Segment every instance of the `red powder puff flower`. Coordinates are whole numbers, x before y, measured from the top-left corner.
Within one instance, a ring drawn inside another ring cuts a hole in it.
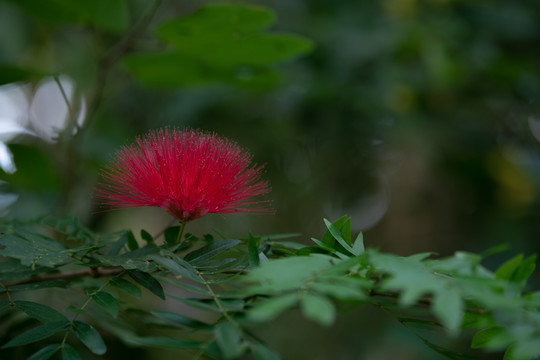
[[[101,172],[102,181],[96,190],[96,196],[99,202],[112,209],[146,206],[160,207],[183,223],[196,219],[210,213],[254,212],[259,213],[269,213],[269,202],[256,199],[261,195],[270,191],[268,183],[260,181],[262,166],[251,165],[251,155],[233,142],[213,134],[190,130],[182,131],[165,128],[151,132],[144,137],[137,138],[135,143],[121,148],[116,154],[116,159]]]

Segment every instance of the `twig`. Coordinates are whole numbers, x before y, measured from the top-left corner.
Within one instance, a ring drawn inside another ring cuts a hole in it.
[[[161,0],[155,0],[153,4],[149,6],[145,12],[127,32],[123,38],[103,55],[99,61],[96,77],[96,83],[94,92],[91,97],[88,108],[88,119],[90,118],[99,106],[103,97],[103,92],[107,79],[108,74],[113,65],[126,53],[130,50],[135,38],[144,32],[161,4]]]
[[[204,278],[202,274],[198,270],[197,275],[202,281],[203,281],[206,288],[213,298],[214,302],[224,317],[231,323],[237,327],[240,327],[236,321],[232,318],[221,302],[218,296],[213,290],[208,281]]]
[[[65,169],[63,190],[61,206],[61,213],[66,213],[69,208],[70,201],[73,190],[73,184],[77,184],[81,172],[77,170],[80,157],[78,150],[80,142],[102,101],[109,74],[115,64],[125,53],[129,51],[135,38],[144,32],[161,4],[162,0],[155,0],[140,17],[136,22],[119,41],[103,54],[99,60],[95,77],[95,81],[91,95],[88,98],[88,103],[85,122],[79,127],[66,96],[66,102],[71,113],[71,120],[77,127],[77,132],[70,137],[65,153],[67,156],[64,164],[60,164],[60,168]],[[58,79],[57,81],[64,97],[65,94]]]
[[[74,316],[69,324],[69,328],[67,329],[65,333],[62,341],[59,347],[59,348],[63,348],[65,345],[68,337],[75,322],[81,313],[82,312],[77,312]],[[85,302],[80,308],[81,311],[85,309],[93,298],[93,295],[89,292],[89,296]],[[95,294],[101,291],[109,285],[109,281],[107,281],[97,290],[93,293]],[[121,272],[125,271],[124,270],[123,268]]]

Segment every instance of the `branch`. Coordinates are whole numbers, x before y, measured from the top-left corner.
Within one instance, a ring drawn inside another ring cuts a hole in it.
[[[131,28],[127,31],[123,38],[106,52],[99,60],[96,78],[96,82],[93,93],[90,97],[88,104],[87,117],[85,125],[74,137],[79,136],[88,127],[88,123],[95,112],[101,103],[103,96],[103,92],[107,81],[108,73],[116,62],[125,54],[130,51],[136,38],[144,32],[154,16],[161,4],[161,0],[155,0],[147,9]]]
[[[45,275],[24,280],[10,283],[4,285],[6,289],[13,286],[26,284],[37,283],[45,281],[60,280],[74,279],[88,277],[92,277],[94,278],[114,276],[118,275],[125,271],[122,267],[92,267],[88,269],[81,271],[66,273],[53,274]]]

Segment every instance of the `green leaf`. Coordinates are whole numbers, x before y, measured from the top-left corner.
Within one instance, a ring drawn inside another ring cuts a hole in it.
[[[132,251],[136,250],[140,247],[139,246],[132,232],[133,231],[127,231],[125,235],[127,239],[127,242],[129,250]]]
[[[130,73],[142,84],[149,87],[166,89],[203,84],[228,84],[240,87],[257,88],[265,88],[273,86],[278,82],[279,78],[275,71],[269,68],[251,65],[244,65],[232,67],[212,67],[200,60],[188,58],[185,54],[173,51],[161,52],[163,53],[139,54],[124,56],[123,64]]]
[[[538,356],[540,356],[540,349],[538,341],[538,334],[529,339],[519,339],[516,343],[509,347],[510,352],[508,355],[512,358],[518,360],[538,359]],[[505,358],[506,360],[506,353]]]
[[[262,7],[240,4],[215,4],[202,7],[192,15],[188,17],[173,20],[163,23],[157,31],[158,35],[164,40],[168,41],[175,42],[178,34],[192,35],[197,34],[214,34],[217,32],[225,32],[230,33],[237,32],[244,33],[263,29],[273,23],[275,19],[273,13],[269,10]]]
[[[213,299],[184,298],[171,295],[169,296],[185,304],[198,309],[221,313],[222,309],[216,305]],[[220,302],[222,306],[226,310],[231,312],[243,310],[244,306],[244,301],[239,299],[227,300],[221,298]]]
[[[529,357],[525,358],[520,358],[515,355],[515,345],[513,345],[509,347],[508,348],[504,354],[503,360],[527,360],[531,359]]]
[[[216,341],[225,359],[233,359],[239,357],[244,351],[245,347],[243,344],[242,338],[243,334],[241,329],[237,326],[232,323],[227,321],[228,322],[222,322],[215,326],[214,331]]]
[[[69,322],[65,321],[59,321],[57,322],[52,322],[41,325],[31,329],[17,336],[1,347],[3,348],[7,348],[25,345],[39,341],[49,337],[57,333],[58,332],[67,330],[69,326]]]
[[[363,234],[364,233],[360,232],[357,237],[353,245],[353,250],[358,253],[361,254],[362,254],[365,252],[365,248],[363,238]]]
[[[493,277],[491,273],[483,273],[480,263],[482,259],[478,255],[465,252],[456,252],[454,256],[443,259],[435,260],[428,260],[429,267],[437,272],[442,273],[449,274],[455,277],[463,276],[470,277],[487,277],[491,278]]]
[[[164,235],[164,239],[165,243],[172,244],[176,243],[180,229],[180,226],[173,226],[175,227],[170,227],[165,230]]]
[[[88,310],[87,309],[83,309],[75,307],[71,305],[65,308],[65,311],[72,312],[79,314],[83,314],[88,312]]]
[[[457,360],[469,359],[478,360],[483,360],[476,356],[470,355],[463,353],[450,350],[443,347],[435,344],[429,341],[425,338],[421,336],[417,333],[415,333],[422,341],[426,345],[431,349],[436,352],[448,359]]]
[[[126,342],[132,345],[138,346],[142,346],[155,348],[172,349],[200,349],[203,343],[196,341],[191,341],[171,338],[161,337],[138,337],[132,336],[125,339]]]
[[[265,345],[261,343],[257,343],[255,344],[251,344],[251,348],[255,357],[256,360],[282,360],[282,357],[277,353],[276,352]]]
[[[103,355],[106,351],[106,347],[104,342],[102,338],[98,332],[90,325],[80,321],[73,321],[73,329],[76,335],[87,348],[93,353],[97,355]]]
[[[51,344],[41,349],[26,359],[29,360],[46,360],[48,359],[56,353],[60,348],[60,344]]]
[[[19,278],[27,278],[27,277],[35,274],[34,271],[41,270],[46,270],[43,268],[40,270],[38,266],[36,270],[32,270],[29,266],[24,265],[23,266],[19,260],[13,258],[3,257],[0,261],[0,279],[7,281],[12,280]],[[1,289],[5,290],[4,286],[0,286]]]
[[[51,216],[47,216],[41,220],[41,224],[46,226],[62,234],[68,235],[68,240],[72,240],[81,242],[90,243],[94,242],[96,238],[95,234],[86,227],[82,225],[77,217],[73,216],[59,217]],[[110,234],[110,235],[114,236],[114,234]],[[100,238],[104,238],[101,235]]]
[[[259,255],[259,245],[261,238],[254,237],[250,234],[249,238],[248,239],[248,256],[251,267],[255,267],[259,266],[260,262]]]
[[[260,282],[274,287],[278,290],[297,289],[306,281],[316,274],[330,268],[341,261],[340,260],[326,255],[314,254],[310,256],[284,258],[262,263],[260,267],[254,269],[242,278],[247,282]]]
[[[142,248],[127,252],[119,256],[114,256],[96,255],[97,259],[102,262],[103,265],[112,266],[120,266],[127,270],[130,269],[137,269],[146,272],[152,272],[156,270],[156,265],[148,261],[148,257],[157,254],[162,250],[156,246],[146,246]]]
[[[62,352],[62,359],[65,360],[81,360],[81,358],[78,352],[70,345],[66,343],[63,345]]]
[[[505,280],[510,280],[511,277],[514,272],[519,266],[522,262],[523,258],[523,254],[520,254],[512,258],[507,261],[496,270],[495,274],[497,278]]]
[[[311,238],[311,240],[317,244],[320,248],[325,250],[333,254],[338,256],[341,259],[345,260],[349,258],[350,257],[346,255],[327,245],[321,241],[318,240],[314,238]],[[303,248],[304,250],[307,248]]]
[[[457,335],[463,321],[464,309],[463,301],[460,294],[456,289],[450,288],[443,288],[435,293],[432,306],[434,312],[439,318],[452,335]]]
[[[24,312],[29,316],[43,323],[50,323],[67,322],[68,320],[66,317],[56,310],[49,306],[38,303],[27,301],[15,301],[14,303],[15,307]]]
[[[472,340],[471,347],[473,349],[486,347],[492,349],[502,349],[508,345],[508,341],[503,340],[506,338],[504,329],[498,326],[494,326],[478,331],[474,336]]]
[[[174,313],[161,311],[152,311],[152,314],[160,318],[168,321],[176,325],[178,325],[184,328],[201,329],[206,329],[210,327],[210,325],[204,323],[194,319],[188,318],[182,315]]]
[[[32,266],[39,265],[52,268],[59,264],[64,263],[68,258],[68,251],[60,244],[52,240],[39,235],[21,231],[17,231],[16,235],[8,234],[4,234],[0,236],[0,245],[5,247],[2,251],[2,255],[14,258],[19,259],[23,265]]]
[[[165,249],[160,251],[160,255],[171,259],[178,264],[191,272],[192,274],[197,275],[197,270],[195,267],[185,260],[181,258],[173,252]]]
[[[299,233],[279,233],[281,234],[266,235],[262,236],[264,235],[258,236],[260,237],[268,240],[277,244],[288,243],[287,241],[278,241],[278,240],[290,238],[299,237],[303,235]],[[293,242],[291,242],[291,244],[303,246],[303,245]]]
[[[321,240],[324,243],[329,246],[329,247],[334,248],[335,242],[336,241],[334,237],[328,229],[323,236]],[[339,230],[341,229],[348,218],[348,217],[349,216],[345,215],[340,218],[332,223],[332,224],[335,228]]]
[[[324,326],[328,326],[332,325],[335,320],[336,315],[336,311],[334,306],[332,302],[325,297],[317,295],[307,293],[302,296],[301,301],[301,308],[302,312],[305,317],[314,321]]]
[[[242,242],[239,240],[217,240],[201,248],[191,252],[184,257],[184,259],[193,265],[197,265],[205,262],[237,245]]]
[[[175,52],[189,59],[196,59],[212,66],[217,70],[230,69],[237,66],[246,65],[261,67],[271,66],[277,63],[285,61],[307,52],[311,49],[312,45],[308,40],[302,37],[287,34],[255,34],[257,33],[239,35],[230,33],[223,33],[221,32],[210,35],[198,36],[178,36],[178,40],[175,44]],[[211,46],[216,51],[211,53],[215,56],[212,56],[203,50]]]
[[[196,266],[202,275],[210,275],[221,274],[228,271],[235,270],[241,270],[247,267],[247,259],[244,257],[238,259],[230,258],[211,260],[207,262],[202,265]]]
[[[352,242],[351,231],[351,219],[352,218],[348,217],[341,228],[339,230],[345,242],[350,246],[354,245],[353,244]]]
[[[143,229],[141,229],[141,237],[147,244],[148,245],[155,245],[155,243],[152,235],[145,230]]]
[[[433,293],[445,286],[442,278],[436,276],[421,261],[425,254],[419,254],[418,256],[405,258],[389,254],[382,254],[368,250],[369,260],[375,267],[379,271],[393,275],[383,282],[383,288],[389,290],[401,291],[400,302],[402,305],[409,306],[415,303],[419,297],[425,294]]]
[[[207,83],[225,83],[238,86],[265,87],[276,85],[278,77],[270,67],[280,62],[294,58],[311,50],[312,46],[311,42],[303,37],[286,34],[263,33],[263,29],[273,21],[273,12],[264,8],[235,4],[228,5],[206,6],[189,16],[171,20],[162,24],[157,30],[157,35],[165,42],[172,45],[172,50],[164,53],[156,54],[136,54],[125,57],[124,64],[131,74],[144,84],[156,87],[171,87]],[[212,55],[207,51],[212,48]]]
[[[271,244],[274,247],[283,247],[295,250],[299,250],[305,247],[305,245],[294,242],[286,241],[272,241]]]
[[[137,286],[130,282],[122,278],[118,277],[114,277],[109,280],[109,284],[135,297],[140,298],[141,296],[141,291]]]
[[[496,245],[489,248],[481,253],[481,258],[484,259],[490,256],[504,252],[509,250],[511,246],[507,243],[503,243],[503,244]]]
[[[360,283],[355,287],[351,287],[350,284],[339,284],[327,283],[315,282],[308,285],[311,289],[323,294],[334,297],[338,299],[347,300],[345,299],[365,300],[367,297],[364,291],[360,287]]]
[[[10,285],[9,289],[11,292],[22,291],[35,290],[39,289],[56,287],[61,288],[66,288],[68,282],[63,280],[53,280],[49,281],[44,281],[33,283],[23,284],[11,286]]]
[[[254,307],[247,312],[247,318],[252,321],[259,322],[265,322],[273,319],[283,312],[291,308],[297,304],[298,298],[297,294],[293,293],[276,297],[256,303]]]
[[[119,310],[119,305],[117,300],[110,294],[106,292],[102,291],[98,291],[92,295],[92,299],[101,307],[111,315],[114,317],[117,317]]]
[[[162,278],[160,275],[159,280],[162,281],[166,282],[182,289],[190,293],[191,294],[196,294],[201,295],[206,297],[210,297],[213,295],[205,288],[203,288],[198,286],[194,286],[183,282],[176,279],[164,276]]]
[[[311,49],[311,43],[305,39],[298,36],[279,34],[265,34],[261,32],[265,26],[270,24],[274,20],[272,12],[265,8],[242,5],[228,5],[210,6],[204,7],[191,16],[169,21],[158,28],[157,33],[161,39],[173,45],[176,50],[190,57],[198,59],[211,66],[258,65],[271,65],[277,62],[292,58]],[[212,56],[208,56],[207,48],[213,48]]]
[[[0,304],[0,314],[1,314],[6,311],[10,309],[10,301],[1,301]]]
[[[469,312],[465,312],[462,327],[465,329],[483,328],[488,327],[493,325],[493,321],[489,314],[478,314]]]
[[[344,238],[341,232],[330,222],[326,219],[324,219],[324,221],[328,229],[331,234],[340,245],[346,250],[353,255],[357,256],[360,255],[360,252],[357,248],[356,250],[351,247]]]
[[[535,263],[536,259],[536,255],[531,255],[522,262],[513,273],[510,280],[516,282],[523,282],[527,280],[531,276],[534,271],[536,266]]]
[[[216,342],[214,341],[207,345],[204,349],[204,354],[208,356],[211,359],[221,359],[223,356]]]
[[[115,256],[119,254],[122,249],[126,244],[128,241],[128,231],[124,231],[117,241],[114,242],[107,253],[107,255],[111,256]]]
[[[164,300],[165,300],[165,295],[162,287],[160,283],[153,277],[149,274],[138,270],[128,270],[127,272],[130,277],[142,286],[146,288],[150,291],[155,295]]]
[[[195,282],[200,283],[205,282],[199,278],[196,271],[190,264],[179,258],[173,254],[173,259],[169,258],[162,255],[157,255],[149,256],[148,259],[153,261],[164,269],[171,271],[173,274],[181,276],[189,279]],[[186,262],[188,266],[184,266]]]

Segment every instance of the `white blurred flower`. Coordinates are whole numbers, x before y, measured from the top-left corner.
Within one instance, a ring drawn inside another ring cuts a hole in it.
[[[74,134],[84,121],[86,110],[84,98],[76,98],[73,81],[68,76],[59,76],[58,78],[48,77],[41,80],[33,92],[30,85],[17,83],[0,86],[0,166],[6,173],[14,173],[16,169],[12,154],[6,144],[19,135],[31,135],[39,137],[48,142],[54,142],[58,140],[60,133],[68,126],[73,126],[72,133]],[[74,118],[74,124],[70,122],[70,117]]]
[[[9,85],[0,86],[0,141],[7,142],[20,133],[25,133],[28,125],[28,99],[29,89],[27,85],[7,84]]]
[[[16,167],[13,160],[13,156],[11,152],[6,144],[2,142],[0,142],[0,168],[2,168],[5,172],[9,174],[12,174],[16,171]]]
[[[75,88],[72,80],[66,76],[59,76],[58,81],[52,77],[43,79],[38,84],[29,108],[29,119],[33,129],[38,136],[44,140],[50,142],[55,142],[58,138],[59,134],[69,125],[75,125],[71,132],[75,134],[77,129],[81,127],[84,121],[86,113],[86,106],[83,98],[81,97],[77,104],[74,100],[75,96]],[[69,124],[71,114],[74,117],[75,124]],[[78,109],[74,108],[78,105]],[[72,114],[70,112],[78,112]]]
[[[17,170],[13,161],[13,156],[6,144],[8,142],[18,135],[26,133],[33,134],[27,128],[29,123],[28,112],[28,85],[7,84],[9,85],[0,86],[0,167],[7,173],[13,173]]]

